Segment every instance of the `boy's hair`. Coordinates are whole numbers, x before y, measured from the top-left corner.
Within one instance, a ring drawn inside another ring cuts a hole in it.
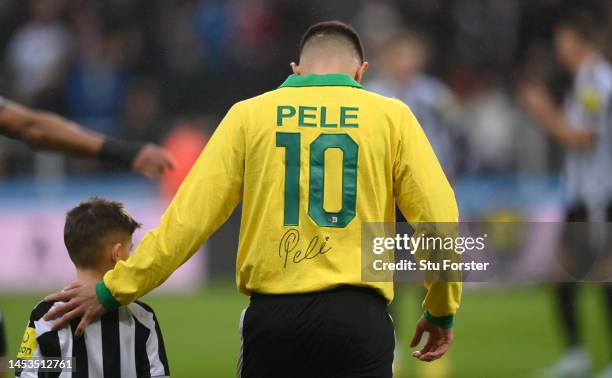
[[[141,225],[128,214],[121,202],[107,200],[100,198],[94,197],[80,203],[67,213],[64,230],[64,242],[73,263],[78,267],[95,267],[100,261],[103,256],[103,241],[110,234],[114,232],[121,232],[131,235]]]
[[[350,26],[340,21],[323,21],[325,22],[320,22],[309,27],[302,37],[299,49],[300,56],[302,55],[302,51],[309,40],[315,36],[334,37],[338,37],[343,38],[350,42],[362,63],[365,59],[364,49],[360,38],[357,32]]]

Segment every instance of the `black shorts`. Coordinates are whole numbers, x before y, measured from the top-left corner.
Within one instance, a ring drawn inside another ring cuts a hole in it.
[[[602,265],[609,266],[610,262],[609,256],[612,249],[612,240],[609,236],[612,230],[612,203],[605,206],[603,224],[599,222],[592,222],[591,215],[588,207],[582,203],[575,203],[567,209],[565,219],[566,223],[562,238],[562,244],[559,250],[558,263],[569,276],[569,278],[577,280],[592,279],[596,281],[608,281],[606,271],[602,269]],[[592,273],[600,269],[604,273]]]
[[[589,212],[585,204],[578,202],[573,204],[567,209],[565,218],[566,222],[589,222]],[[605,222],[612,222],[612,202],[605,205]]]
[[[349,286],[343,286],[329,291],[294,295],[270,295],[252,294],[250,306],[244,311],[241,321],[242,343],[238,369],[238,377],[255,378],[271,378],[278,377],[289,378],[362,377],[382,378],[392,377],[392,366],[395,343],[393,323],[387,311],[386,301],[374,290]]]

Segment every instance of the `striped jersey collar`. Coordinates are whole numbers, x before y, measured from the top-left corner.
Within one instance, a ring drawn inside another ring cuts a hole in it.
[[[291,74],[280,87],[298,87],[321,86],[347,86],[359,88],[364,88],[361,84],[349,76],[349,75],[337,73],[325,74],[321,75],[315,74],[311,74],[304,76]]]

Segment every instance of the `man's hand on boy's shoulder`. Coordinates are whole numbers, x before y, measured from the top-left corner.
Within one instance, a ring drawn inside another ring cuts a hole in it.
[[[68,324],[73,319],[81,317],[80,322],[75,332],[75,337],[79,337],[84,333],[85,329],[89,324],[103,315],[106,311],[98,299],[96,293],[96,281],[75,281],[62,291],[57,293],[52,294],[46,297],[44,301],[60,301],[64,303],[55,307],[44,316],[44,320],[48,321],[56,319],[53,324],[53,330],[57,330]]]

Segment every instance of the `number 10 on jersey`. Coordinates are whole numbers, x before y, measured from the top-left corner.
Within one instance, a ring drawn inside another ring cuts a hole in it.
[[[310,145],[309,180],[308,213],[312,220],[322,227],[346,227],[356,214],[357,177],[358,146],[349,135],[344,134],[320,134]],[[285,149],[285,177],[284,200],[284,226],[295,226],[299,224],[300,179],[301,159],[301,134],[297,132],[276,132],[276,146]],[[342,208],[337,212],[329,212],[324,209],[325,152],[331,148],[336,148],[342,150]]]

